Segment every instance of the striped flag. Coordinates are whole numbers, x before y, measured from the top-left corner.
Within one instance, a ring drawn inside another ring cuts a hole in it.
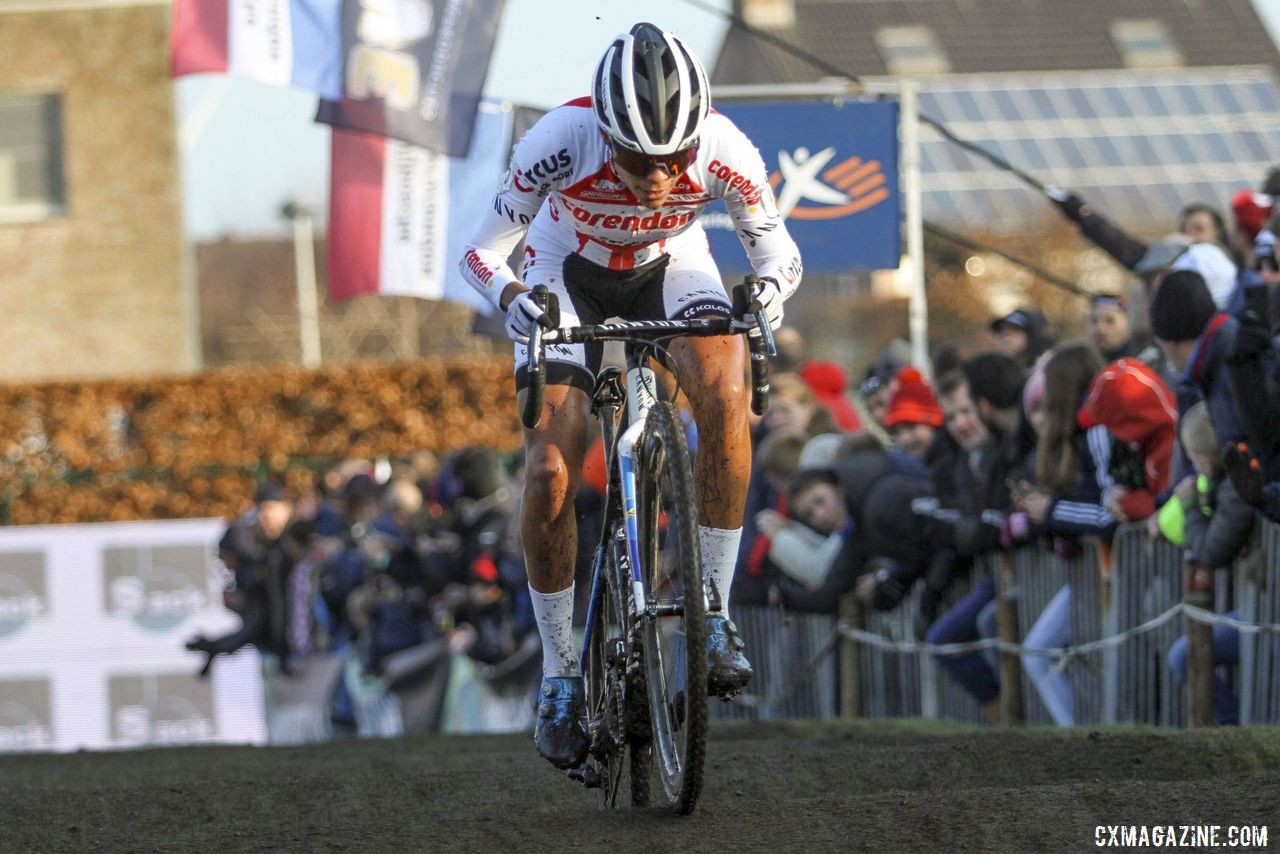
[[[465,242],[478,225],[482,214],[492,203],[509,154],[511,110],[502,106],[486,103],[480,106],[470,153],[465,159],[451,158],[403,142],[371,134],[333,128],[332,143],[328,244],[329,299],[341,300],[365,294],[403,295],[463,302],[488,312],[492,307],[462,279],[457,270]]]
[[[252,78],[269,84],[296,87],[315,92],[323,98],[340,98],[342,91],[341,0],[174,0],[173,22],[170,46],[171,75],[175,77],[195,73],[225,73]]]

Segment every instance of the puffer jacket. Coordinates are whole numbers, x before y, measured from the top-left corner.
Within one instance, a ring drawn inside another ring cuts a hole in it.
[[[855,454],[836,464],[834,468],[848,512],[851,531],[819,589],[811,590],[785,580],[779,588],[787,605],[795,609],[830,612],[836,609],[840,596],[852,588],[874,558],[884,559],[872,605],[885,611],[896,606],[926,570],[937,543],[937,533],[912,512],[912,501],[936,496],[934,486],[925,465],[906,454],[892,448],[886,452],[866,451]]]

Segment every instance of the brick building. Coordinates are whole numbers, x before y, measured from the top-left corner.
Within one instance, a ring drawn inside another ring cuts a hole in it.
[[[71,378],[89,378],[190,371],[199,365],[199,348],[194,291],[185,286],[179,175],[172,86],[167,66],[170,7],[168,3],[81,0],[0,0],[0,175],[0,312],[6,333],[0,337],[0,382]]]

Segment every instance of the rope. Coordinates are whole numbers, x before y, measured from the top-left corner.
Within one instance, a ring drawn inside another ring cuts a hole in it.
[[[701,0],[684,0],[689,4],[704,11],[724,18],[759,41],[764,42],[796,57],[829,76],[847,79],[861,86],[861,78],[849,71],[823,59],[789,41],[752,25],[736,13],[714,7]],[[1014,175],[1041,192],[1046,192],[1046,185],[998,155],[970,141],[958,136],[940,121],[922,113],[917,113],[919,120],[934,129],[948,141],[986,160],[998,168]]]
[[[1135,637],[1158,628],[1183,613],[1183,604],[1177,604],[1164,613],[1142,624],[1108,637],[1072,646],[1057,648],[1035,648],[1005,641],[998,638],[987,638],[976,641],[948,644],[933,644],[891,640],[870,632],[842,625],[839,630],[843,636],[879,648],[901,653],[915,653],[920,652],[942,656],[951,656],[990,649],[995,649],[1003,653],[1059,658],[1078,657],[1125,643]]]
[[[1280,634],[1280,625],[1255,623],[1247,622],[1205,610],[1196,606],[1182,604],[1181,607],[1184,614],[1194,621],[1199,623],[1233,628],[1241,632],[1253,634],[1258,633]]]
[[[702,0],[684,0],[688,4],[714,15],[722,17],[757,40],[771,45],[802,60],[828,76],[847,79],[861,86],[860,77],[784,39],[750,24],[734,12],[713,7]],[[1013,165],[1002,157],[973,142],[960,137],[939,120],[917,111],[918,120],[933,129],[946,140],[987,161],[997,168],[1015,176],[1034,189],[1047,195],[1047,186],[1029,173]],[[978,242],[961,238],[926,220],[923,226],[938,235],[971,249],[996,254],[1025,269],[1048,283],[1080,296],[1089,296],[1088,292],[1069,282],[1034,265]]]
[[[932,222],[924,221],[924,228],[935,235],[969,250],[993,253],[1025,269],[1049,283],[1078,296],[1089,298],[1092,294],[1069,281],[1043,269],[1032,263],[995,248],[987,246],[957,234]]]
[[[849,639],[879,649],[900,654],[927,654],[946,657],[993,649],[1006,654],[1041,656],[1059,659],[1055,667],[1062,668],[1068,660],[1117,646],[1158,628],[1182,615],[1197,623],[1230,627],[1245,633],[1267,633],[1280,635],[1280,624],[1255,623],[1232,618],[1183,603],[1178,603],[1159,615],[1141,624],[1108,637],[1071,646],[1058,648],[1034,648],[993,638],[958,643],[940,644],[894,640],[875,633],[840,623],[796,677],[783,688],[763,696],[744,694],[737,697],[738,704],[755,709],[770,707],[789,697],[811,678],[819,665],[834,649],[839,638]]]
[[[772,692],[763,697],[747,694],[739,694],[734,702],[749,708],[767,708],[791,696],[805,683],[811,679],[818,666],[835,647],[840,635],[840,627],[836,626],[819,649],[795,678],[780,690]]]

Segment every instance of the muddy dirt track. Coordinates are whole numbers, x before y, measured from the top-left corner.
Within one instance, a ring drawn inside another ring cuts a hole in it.
[[[592,794],[569,782],[535,756],[528,735],[427,737],[382,741],[349,741],[299,748],[189,748],[122,753],[0,757],[0,852],[230,852],[641,851],[779,851],[1046,852],[1095,850],[1095,826],[1112,824],[1174,824],[1269,825],[1269,850],[1280,851],[1280,728],[1184,732],[1137,730],[997,732],[914,722],[797,724],[715,724],[705,791],[694,816],[682,819],[659,809],[599,811]]]

